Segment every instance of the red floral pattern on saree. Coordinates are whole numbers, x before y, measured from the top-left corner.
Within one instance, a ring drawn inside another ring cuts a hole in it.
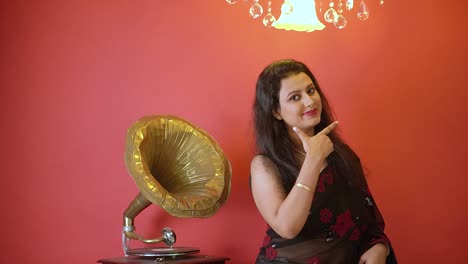
[[[332,220],[333,214],[330,210],[331,209],[326,208],[322,208],[324,209],[321,209],[320,214],[320,218],[321,222],[325,223],[329,223]]]
[[[349,240],[358,240],[360,236],[360,232],[358,228],[356,226],[353,231],[349,238]]]
[[[349,209],[343,213],[339,215],[338,216],[335,224],[332,228],[338,235],[339,237],[343,237],[348,231],[349,229],[355,225],[352,219],[351,214]]]
[[[269,260],[273,260],[275,257],[276,259],[276,257],[278,253],[276,249],[270,246],[266,250],[266,256]]]
[[[326,184],[331,185],[334,181],[332,173],[331,174],[330,169],[326,169],[328,170],[324,172],[323,173],[320,177],[318,182],[317,183],[316,187],[316,191],[321,193],[325,191],[326,187],[325,183]]]
[[[307,263],[310,264],[320,264],[320,262],[319,258],[315,256],[315,257],[310,258]]]

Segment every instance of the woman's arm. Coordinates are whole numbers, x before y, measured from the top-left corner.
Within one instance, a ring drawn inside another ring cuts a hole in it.
[[[272,161],[265,157],[258,155],[252,160],[251,167],[251,179],[253,198],[260,213],[271,228],[279,235],[285,238],[290,239],[294,238],[300,231],[304,225],[308,216],[320,170],[320,163],[311,161],[305,161],[299,174],[298,181],[310,188],[310,191],[303,188],[294,187],[287,196],[281,184],[278,170]]]
[[[259,211],[270,227],[279,235],[285,238],[290,239],[294,238],[302,229],[308,217],[320,171],[324,167],[325,159],[333,150],[333,144],[327,135],[338,123],[334,123],[315,136],[310,137],[298,129],[295,130],[303,143],[306,155],[298,176],[295,185],[288,194],[285,193],[281,184],[279,171],[272,161],[263,156],[257,156],[252,160],[251,167],[252,191],[254,200]]]
[[[396,264],[397,262],[396,256],[393,250],[390,239],[387,236],[384,231],[385,229],[385,222],[381,213],[366,183],[366,193],[368,198],[371,203],[371,207],[370,209],[374,218],[375,223],[369,230],[370,234],[369,239],[364,246],[365,251],[361,257],[361,260],[370,259],[361,263],[382,263],[380,262],[373,262],[374,258],[381,259],[381,254],[375,254],[377,248],[383,248],[385,245],[385,250],[379,250],[380,253],[383,251],[385,252],[384,257],[384,263]]]

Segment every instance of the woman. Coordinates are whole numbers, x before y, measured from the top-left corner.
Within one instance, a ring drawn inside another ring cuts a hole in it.
[[[314,76],[305,64],[294,60],[283,60],[274,62],[265,68],[259,76],[256,86],[256,95],[253,108],[256,139],[258,154],[251,162],[251,187],[256,206],[268,225],[265,238],[255,263],[349,263],[372,264],[397,263],[390,241],[384,232],[384,221],[369,191],[359,159],[349,146],[348,147],[334,130],[338,123],[333,117],[331,109]]]

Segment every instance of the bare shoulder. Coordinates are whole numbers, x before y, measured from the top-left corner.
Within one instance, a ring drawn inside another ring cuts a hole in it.
[[[251,162],[251,177],[253,184],[261,182],[263,186],[269,182],[275,190],[280,189],[281,180],[280,179],[280,173],[278,168],[274,162],[266,156],[260,155],[256,155]]]
[[[276,174],[278,173],[278,169],[276,165],[267,157],[262,155],[257,155],[252,159],[251,164],[251,172],[252,174],[260,172],[264,172]]]
[[[271,215],[280,205],[285,198],[286,195],[282,186],[280,173],[278,168],[272,160],[265,156],[261,155],[256,155],[251,162],[251,184],[253,197],[257,207],[264,216]]]

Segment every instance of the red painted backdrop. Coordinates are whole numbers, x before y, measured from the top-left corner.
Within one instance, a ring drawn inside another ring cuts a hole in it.
[[[47,1],[5,1],[1,3],[1,93],[2,183],[0,263],[94,263],[97,259],[121,256],[120,236],[123,210],[139,191],[125,168],[123,157],[126,129],[142,116],[150,114],[174,114],[187,119],[209,132],[220,144],[231,161],[233,172],[231,197],[219,213],[209,219],[174,219],[154,204],[136,218],[137,231],[147,236],[157,236],[162,226],[171,226],[178,234],[178,245],[199,247],[202,253],[229,256],[234,264],[252,263],[262,240],[265,224],[257,212],[248,187],[249,165],[253,150],[250,111],[256,78],[261,69],[272,60],[292,57],[306,62],[315,73],[335,108],[342,133],[360,155],[369,173],[369,182],[387,222],[389,233],[401,263],[459,263],[468,257],[466,249],[467,237],[466,159],[468,155],[466,135],[468,111],[465,102],[467,49],[465,11],[468,5],[459,1],[388,1],[381,7],[374,1],[367,0],[372,13],[367,23],[351,19],[347,28],[341,31],[331,28],[312,33],[289,32],[266,28],[248,16],[248,4],[229,5],[224,1]]]

